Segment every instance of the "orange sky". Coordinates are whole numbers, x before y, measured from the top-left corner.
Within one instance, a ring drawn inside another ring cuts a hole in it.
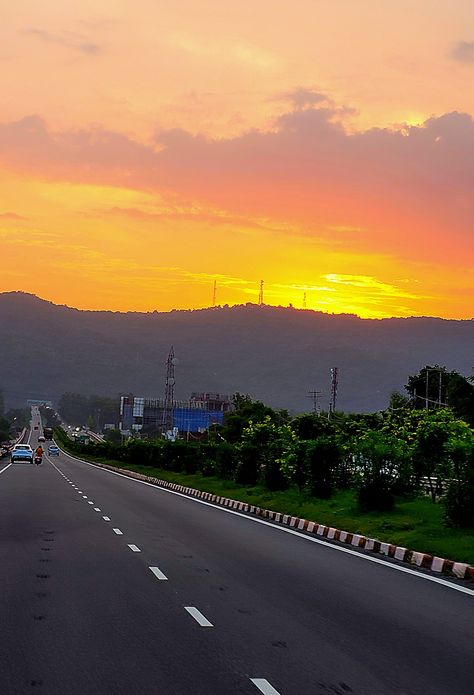
[[[257,301],[260,278],[265,280],[266,303],[302,306],[305,291],[309,308],[333,312],[353,312],[365,317],[425,315],[465,318],[474,316],[474,4],[469,0],[435,1],[301,0],[294,6],[283,0],[175,0],[72,2],[22,0],[14,4],[0,0],[0,206],[0,291],[25,290],[59,303],[90,309],[143,310],[202,307],[211,304],[213,282],[217,279],[219,304]]]

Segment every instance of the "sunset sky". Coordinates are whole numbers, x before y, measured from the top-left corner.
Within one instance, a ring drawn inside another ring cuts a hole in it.
[[[299,0],[293,4],[282,0],[42,0],[0,0],[0,291],[22,290],[77,308],[145,311],[210,306],[215,279],[218,304],[257,302],[260,278],[265,281],[265,303],[302,306],[305,291],[309,309],[371,317],[425,315],[472,319],[474,313],[474,1],[470,0]]]

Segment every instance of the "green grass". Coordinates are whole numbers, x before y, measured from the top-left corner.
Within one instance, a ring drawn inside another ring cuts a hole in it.
[[[346,531],[360,534],[426,553],[474,565],[474,530],[464,530],[447,527],[444,523],[442,504],[434,504],[426,496],[409,499],[397,499],[395,509],[390,512],[361,513],[357,506],[354,491],[339,491],[329,500],[319,500],[293,489],[282,492],[271,492],[261,486],[245,486],[213,477],[203,477],[200,473],[187,475],[146,466],[131,465],[81,454],[82,458],[130,470],[214,494],[231,498],[264,508],[303,518]]]

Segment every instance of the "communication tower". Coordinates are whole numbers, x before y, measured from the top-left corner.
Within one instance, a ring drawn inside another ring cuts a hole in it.
[[[173,410],[174,398],[175,376],[175,366],[177,362],[175,355],[173,346],[172,346],[169,353],[166,364],[167,364],[167,368],[165,386],[164,402],[162,422],[164,432],[165,431],[172,430],[173,426]]]
[[[214,307],[216,306],[217,292],[217,282],[218,281],[214,280],[213,289],[213,295],[212,306]]]
[[[264,304],[264,294],[263,290],[264,286],[264,282],[262,279],[260,282],[260,288],[258,302],[259,306],[263,306]]]
[[[303,309],[306,309],[307,307],[307,294],[305,290],[303,297]]]

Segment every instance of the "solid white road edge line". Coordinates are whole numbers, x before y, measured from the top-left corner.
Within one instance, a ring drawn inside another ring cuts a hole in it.
[[[123,532],[118,528],[113,528],[113,532],[118,535],[123,535]]]
[[[219,506],[203,500],[141,480],[130,477],[116,471],[112,471],[70,455],[61,449],[62,454],[73,460],[109,474],[115,475],[124,479],[150,487],[156,490],[178,496],[214,509],[246,519],[251,522],[260,524],[297,537],[358,558],[362,560],[372,562],[402,573],[443,586],[474,597],[474,590],[434,576],[406,567],[347,548],[299,532],[291,528],[279,525],[224,507]]]
[[[212,623],[208,621],[202,613],[195,607],[188,606],[184,608],[195,620],[201,627],[214,627]]]
[[[9,468],[12,464],[13,463],[8,463],[10,464],[7,464],[4,468],[0,470],[0,474],[2,473]]]
[[[258,678],[252,678],[251,681],[264,695],[281,695],[266,679]]]
[[[128,544],[128,546],[132,551],[133,552],[141,552],[140,548],[134,544]]]
[[[167,576],[157,567],[148,567],[158,580],[168,580]]]

